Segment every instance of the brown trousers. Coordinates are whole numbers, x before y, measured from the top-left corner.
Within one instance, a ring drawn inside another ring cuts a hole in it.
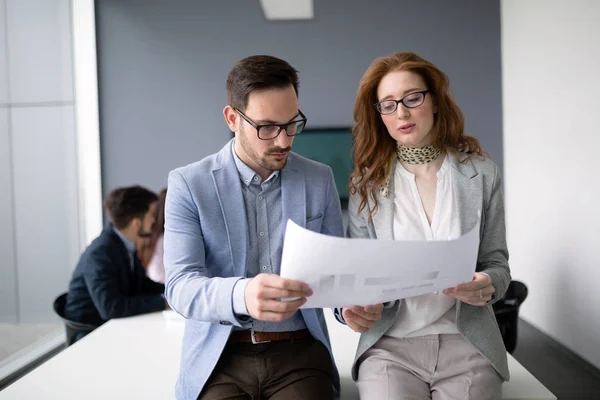
[[[330,400],[334,398],[333,385],[333,368],[329,352],[323,344],[313,338],[255,344],[249,343],[228,343],[209,379],[198,397],[199,400],[266,400]]]

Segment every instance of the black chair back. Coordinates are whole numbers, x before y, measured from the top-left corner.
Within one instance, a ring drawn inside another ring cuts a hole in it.
[[[528,294],[528,287],[521,281],[511,281],[504,297],[493,305],[494,312],[496,317],[505,346],[507,351],[512,354],[516,348],[518,336],[518,314],[520,306],[525,300]]]
[[[53,304],[54,311],[62,320],[65,325],[66,336],[67,342],[67,346],[71,345],[77,340],[81,337],[98,327],[97,326],[89,324],[82,323],[70,320],[66,317],[64,312],[66,303],[67,293],[63,293],[56,298]]]

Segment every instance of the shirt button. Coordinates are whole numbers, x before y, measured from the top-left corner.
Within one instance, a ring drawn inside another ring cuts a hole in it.
[[[262,266],[262,270],[267,270],[267,266]]]
[[[261,237],[265,235],[264,232],[260,232],[259,234]]]
[[[254,179],[256,181],[260,178],[257,176],[255,176]]]
[[[259,196],[258,199],[261,200],[263,199],[263,196]]]

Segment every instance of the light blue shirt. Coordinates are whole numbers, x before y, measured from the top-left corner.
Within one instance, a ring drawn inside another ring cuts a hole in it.
[[[245,303],[245,288],[250,278],[262,273],[279,274],[283,247],[284,229],[280,172],[275,170],[264,182],[252,169],[242,162],[232,149],[234,160],[242,182],[242,189],[248,227],[248,250],[245,269],[246,273],[246,279],[242,279],[235,284],[233,292],[233,307],[244,329],[251,329],[255,331],[269,332],[293,331],[307,328],[300,312],[296,312],[291,318],[281,322],[267,322],[250,319]]]

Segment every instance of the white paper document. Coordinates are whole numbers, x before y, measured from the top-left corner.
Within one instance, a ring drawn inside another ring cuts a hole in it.
[[[288,220],[286,230],[280,273],[282,277],[306,282],[314,291],[302,308],[327,307],[338,307],[375,304],[440,291],[458,284],[471,281],[475,271],[479,245],[479,224],[458,239],[446,241],[406,241],[338,238],[309,231]]]

